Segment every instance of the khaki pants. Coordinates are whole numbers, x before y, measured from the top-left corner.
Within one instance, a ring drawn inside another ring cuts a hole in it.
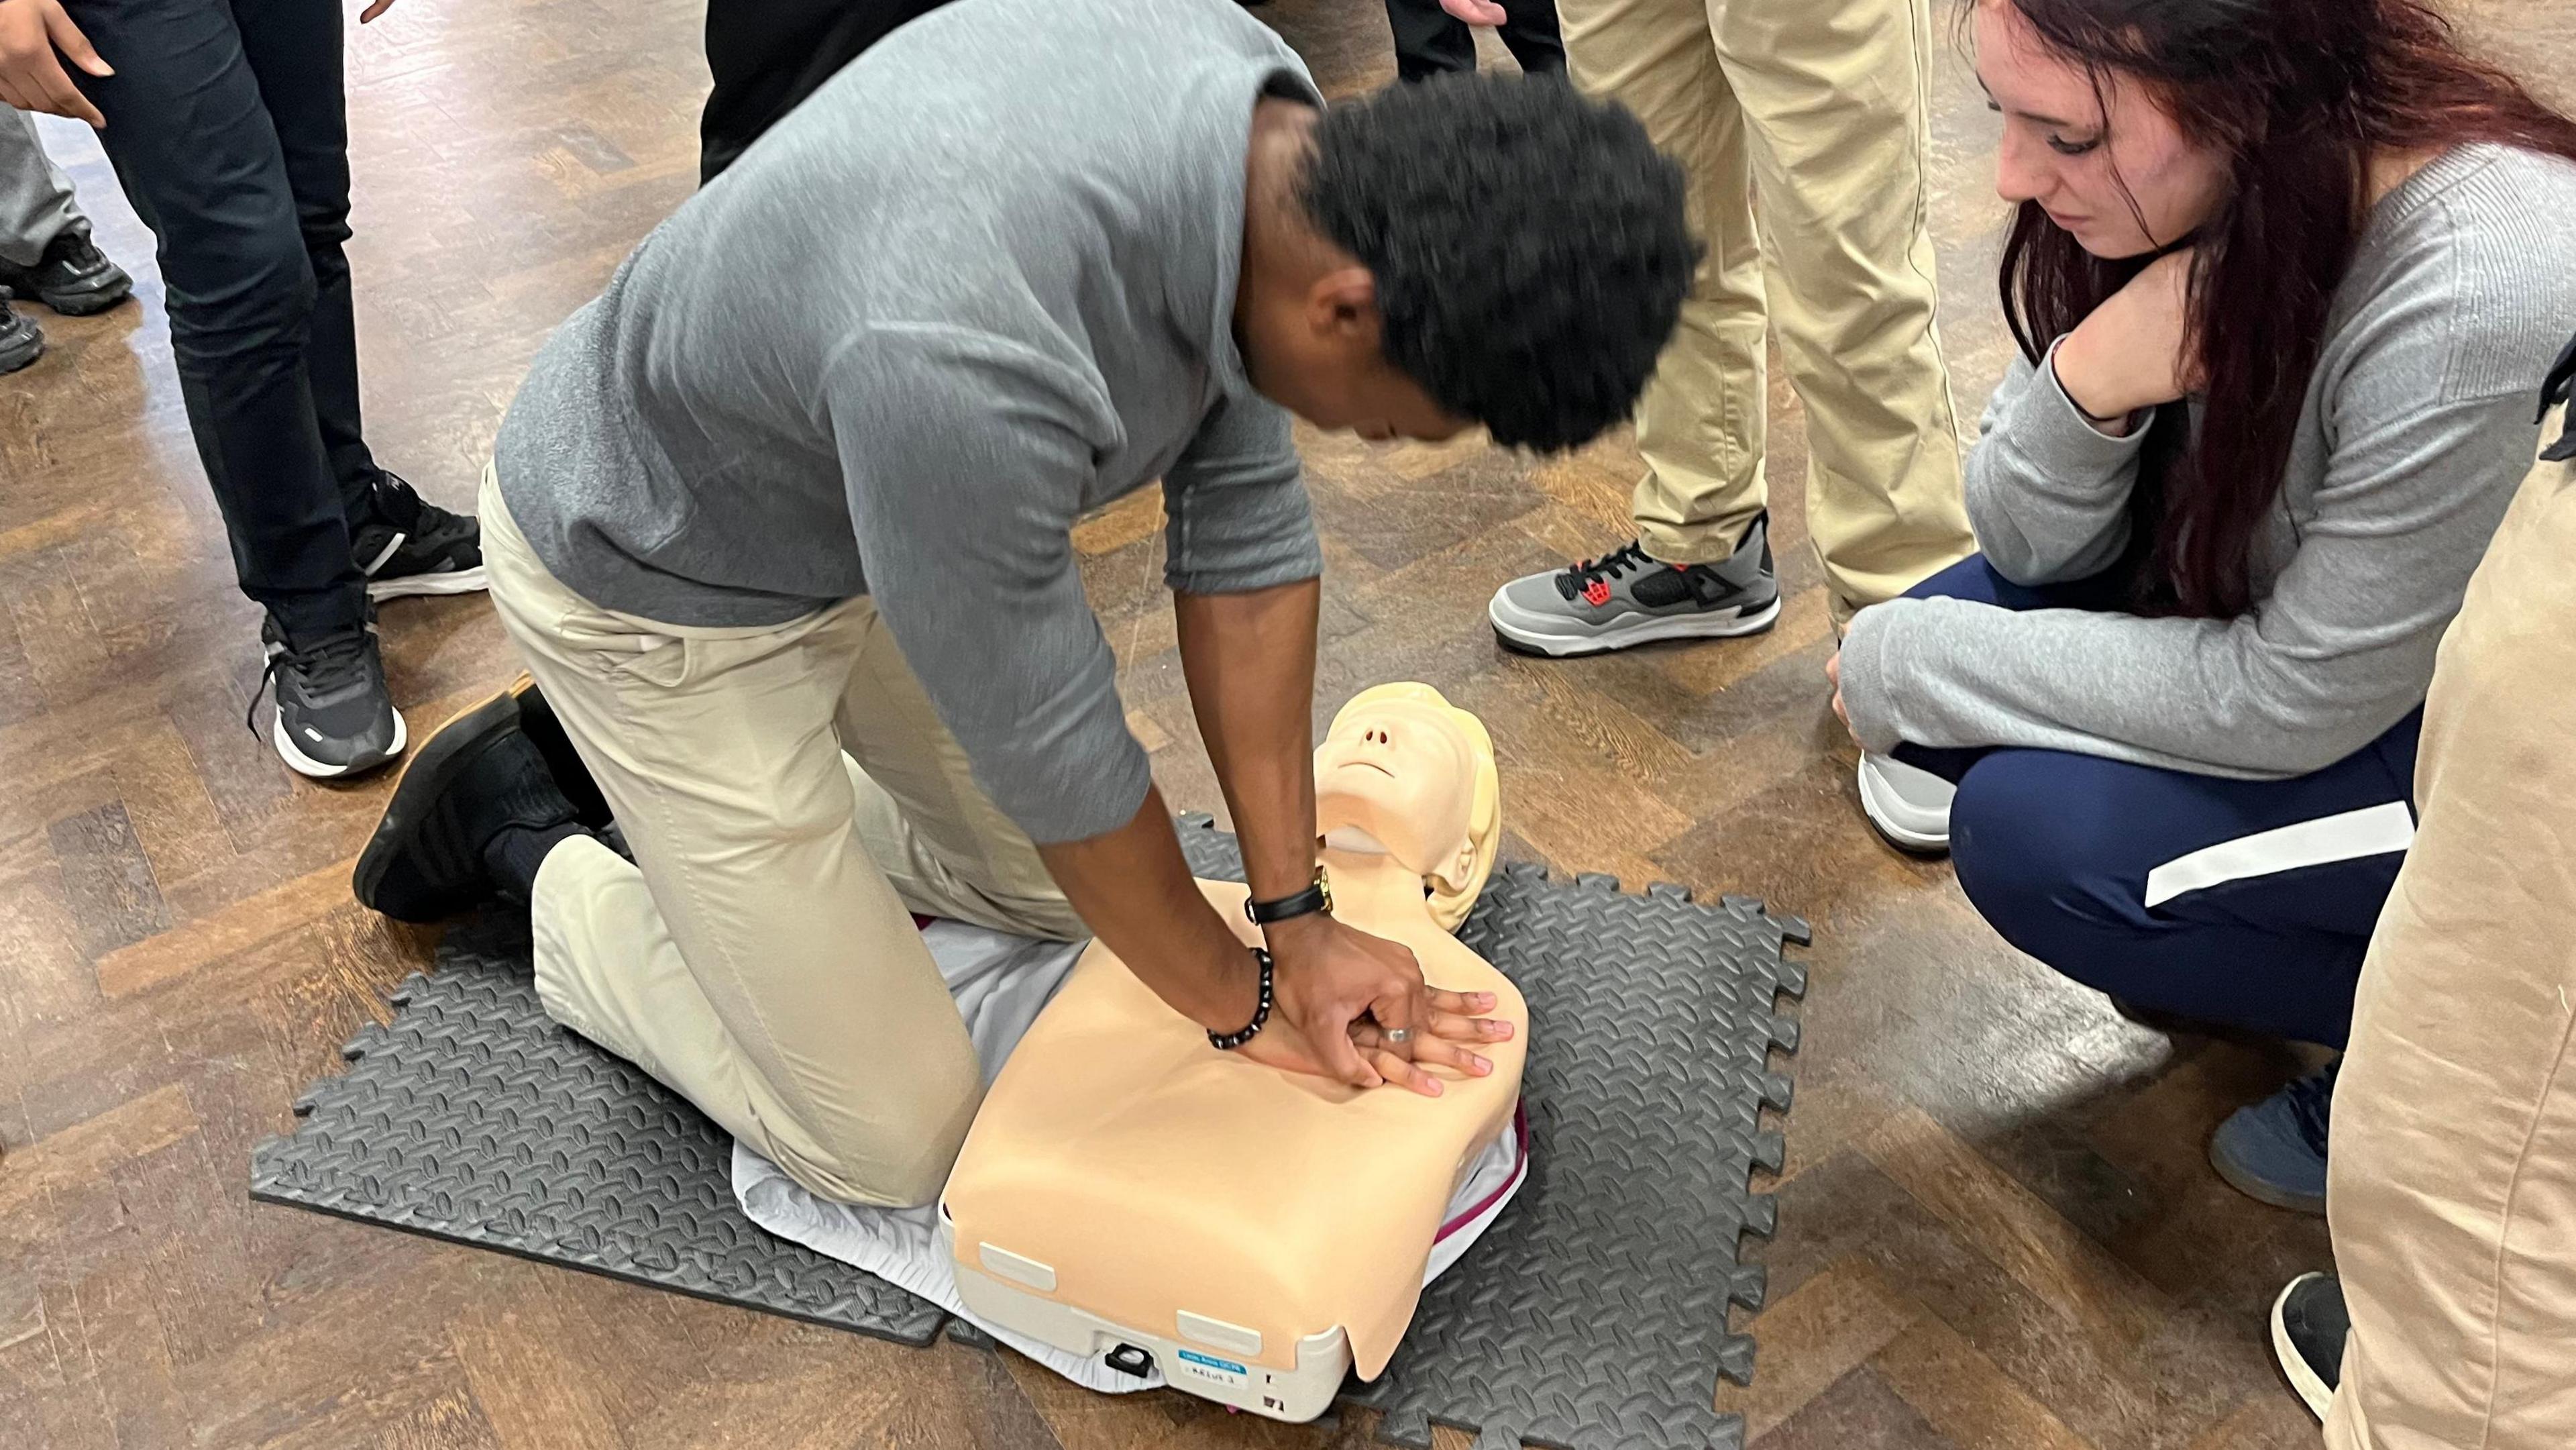
[[[2335,1254],[2353,1326],[2324,1438],[2336,1450],[2559,1450],[2576,1445],[2576,466],[2542,463],[2515,500],[2443,643],[2424,718],[2416,782],[2421,825],[2370,946],[2332,1117],[2329,1204]]]
[[[1559,0],[1571,77],[1583,91],[1625,103],[1690,176],[1693,225],[1710,252],[1642,403],[1637,436],[1648,470],[1631,504],[1646,550],[1668,563],[1709,563],[1729,556],[1765,505],[1765,323],[1776,319],[1782,355],[1805,408],[1810,450],[1806,512],[1838,624],[1857,608],[1889,599],[1974,551],[1961,493],[1960,439],[1938,332],[1926,169],[1931,33],[1926,0]]]
[[[551,1016],[666,1083],[809,1189],[835,1200],[885,1205],[928,1202],[942,1185],[980,1098],[980,1070],[963,1024],[910,916],[914,910],[1030,935],[1074,938],[1084,931],[1027,840],[985,797],[869,601],[861,597],[780,626],[724,629],[672,627],[601,609],[558,583],[530,551],[487,472],[479,506],[491,594],[506,628],[612,807],[636,862],[584,838],[549,854],[532,897],[537,990]]]

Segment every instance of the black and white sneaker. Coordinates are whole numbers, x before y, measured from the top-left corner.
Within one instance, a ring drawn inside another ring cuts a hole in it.
[[[65,233],[57,236],[34,266],[21,266],[0,259],[0,283],[21,298],[37,301],[62,315],[80,316],[102,312],[119,304],[132,293],[131,277],[105,256],[86,234]]]
[[[486,589],[486,575],[479,545],[479,523],[473,516],[456,514],[420,498],[407,482],[387,471],[376,484],[371,518],[352,531],[352,550],[372,600],[478,592]]]
[[[1489,605],[1489,619],[1499,639],[1509,648],[1555,657],[1600,653],[1660,640],[1741,636],[1769,629],[1779,616],[1780,598],[1768,543],[1767,513],[1756,518],[1732,556],[1719,564],[1676,566],[1654,560],[1634,541],[1608,556],[1559,571],[1526,576],[1502,586]]]
[[[0,300],[0,374],[14,373],[31,365],[41,357],[46,347],[44,334],[32,321]],[[9,295],[5,289],[0,289],[0,299],[4,299]]]
[[[262,635],[268,658],[262,686],[273,687],[275,702],[270,741],[289,768],[312,778],[342,778],[379,767],[400,756],[406,745],[406,725],[390,699],[373,623],[311,636],[290,635],[272,614],[263,622]],[[256,732],[257,692],[245,722]]]
[[[2278,1365],[2292,1388],[2322,1423],[2339,1383],[2341,1363],[2351,1324],[2338,1280],[2326,1274],[2310,1273],[2291,1282],[2276,1300],[2271,1312],[2271,1337]]]

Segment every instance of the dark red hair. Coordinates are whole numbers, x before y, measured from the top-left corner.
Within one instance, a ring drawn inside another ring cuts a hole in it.
[[[2576,159],[2576,122],[2544,105],[2507,74],[2462,52],[2445,18],[2417,0],[2008,0],[2052,50],[2087,69],[2103,97],[2106,70],[2140,81],[2191,142],[2224,155],[2233,183],[2216,213],[2193,236],[2155,241],[2196,247],[2189,306],[2205,401],[2196,438],[2181,408],[2163,410],[2149,440],[2136,502],[2139,607],[2153,613],[2229,618],[2251,607],[2251,549],[2277,499],[2334,294],[2349,268],[2367,217],[2373,155],[2493,141]],[[2088,254],[2034,202],[2020,205],[2002,256],[2001,289],[2013,336],[2032,362],[2152,259],[2107,261]]]

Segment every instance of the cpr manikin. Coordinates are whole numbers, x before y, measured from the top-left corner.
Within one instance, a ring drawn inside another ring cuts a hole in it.
[[[1513,1125],[1527,1037],[1527,1007],[1509,980],[1453,937],[1491,869],[1500,827],[1492,745],[1479,722],[1423,684],[1392,684],[1368,690],[1344,706],[1316,753],[1318,827],[1338,918],[1411,948],[1431,986],[1496,995],[1493,1017],[1514,1024],[1511,1038],[1479,1047],[1494,1069],[1482,1078],[1439,1069],[1440,1098],[1293,1075],[1211,1048],[1203,1030],[1164,1004],[1096,942],[1005,1063],[977,1117],[942,1197],[940,1234],[954,1257],[958,1291],[974,1314],[1077,1354],[1145,1354],[1173,1385],[1285,1420],[1320,1415],[1351,1366],[1374,1379],[1410,1322],[1437,1234],[1465,1174]],[[1202,880],[1204,893],[1251,945],[1244,886]]]

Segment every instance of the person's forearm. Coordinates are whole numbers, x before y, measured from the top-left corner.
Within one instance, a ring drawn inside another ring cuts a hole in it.
[[[1127,825],[1095,837],[1037,847],[1044,863],[1081,918],[1139,980],[1175,1010],[1215,1032],[1234,1031],[1250,1021],[1258,996],[1258,970],[1251,956],[1200,893],[1180,849],[1160,789],[1149,787],[1143,804]]]
[[[1254,899],[1274,899],[1303,891],[1312,881],[1316,861],[1312,718],[1320,582],[1309,580],[1241,594],[1175,596],[1180,652],[1197,722],[1231,814]]]

